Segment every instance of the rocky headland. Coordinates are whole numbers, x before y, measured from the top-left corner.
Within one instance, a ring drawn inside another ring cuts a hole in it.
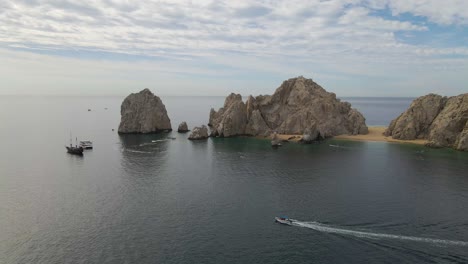
[[[427,145],[433,147],[448,147],[464,151],[468,151],[468,93],[450,97],[445,97],[434,94],[429,94],[415,99],[407,110],[391,122],[389,126],[383,134],[394,139],[406,140],[423,139],[427,140]]]
[[[164,105],[159,97],[153,94],[150,90],[146,88],[138,93],[133,93],[126,97],[122,103],[121,108],[121,121],[118,130],[119,133],[154,133],[172,130],[171,123]]]
[[[348,102],[341,102],[334,93],[328,92],[311,79],[307,79],[301,76],[284,81],[280,87],[271,95],[249,96],[244,104],[240,94],[230,94],[225,100],[224,106],[217,111],[211,109],[209,120],[209,125],[211,129],[211,136],[229,137],[241,135],[258,136],[267,136],[274,132],[281,134],[296,135],[307,133],[313,140],[344,134],[354,135],[367,133],[368,129],[365,123],[365,119],[361,113],[351,107]]]

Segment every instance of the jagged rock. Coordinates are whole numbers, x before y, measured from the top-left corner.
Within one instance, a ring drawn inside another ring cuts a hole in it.
[[[153,94],[150,90],[146,88],[138,93],[133,93],[126,97],[121,106],[121,121],[118,130],[119,133],[152,133],[172,130],[170,121],[165,106],[159,97]]]
[[[271,129],[268,127],[263,118],[259,110],[257,109],[250,114],[250,119],[249,119],[245,129],[245,133],[243,134],[252,135],[266,135],[271,133]]]
[[[465,124],[463,131],[460,133],[456,140],[454,145],[455,149],[463,151],[468,151],[468,120]]]
[[[300,141],[302,143],[307,144],[311,144],[312,142],[317,140],[321,138],[320,133],[317,129],[317,125],[315,123],[309,127],[305,129],[304,133]]]
[[[467,148],[463,148],[464,143],[466,140],[466,133],[464,132],[468,118],[468,93],[457,96],[451,97],[446,101],[446,103],[444,107],[433,121],[429,129],[429,134],[427,138],[431,146],[442,147],[451,147],[462,150],[468,150]]]
[[[188,139],[191,140],[198,140],[205,139],[209,137],[208,132],[207,126],[203,125],[201,127],[197,127],[193,128],[192,132],[189,136]]]
[[[214,136],[228,137],[245,134],[245,129],[247,122],[246,107],[242,100],[242,98],[240,94],[231,93],[226,99],[223,108],[220,108],[218,112],[216,112],[212,109],[210,113],[210,119],[209,123],[213,128],[211,135]]]
[[[392,121],[384,133],[385,136],[390,136],[395,139],[411,140],[419,138],[426,138],[429,134],[429,128],[434,120],[445,105],[447,98],[434,94],[430,94],[418,98],[413,101],[408,110]]]
[[[186,122],[184,121],[185,122],[181,122],[178,127],[178,132],[183,133],[188,132],[189,130]]]
[[[427,145],[433,147],[451,147],[460,150],[468,151],[468,93],[448,98],[439,95],[431,94],[417,98],[411,105],[408,110],[403,113],[397,118],[393,120],[384,134],[387,136],[391,136],[396,139],[428,139]]]
[[[365,119],[363,115],[358,111],[355,109],[351,108],[348,113],[348,118],[344,120],[348,121],[345,124],[347,131],[351,131],[350,135],[351,134],[353,135],[362,134],[368,134],[368,128],[366,124],[365,123]]]
[[[329,93],[310,79],[302,77],[296,77],[283,82],[273,95],[260,96],[254,97],[250,96],[244,104],[240,95],[232,94],[227,97],[223,107],[216,111],[211,108],[209,124],[211,128],[211,135],[215,136],[258,135],[265,135],[275,131],[281,134],[303,134],[306,128],[315,126],[320,136],[324,138],[342,134],[366,134],[368,130],[363,116],[346,102],[340,102],[333,93]]]

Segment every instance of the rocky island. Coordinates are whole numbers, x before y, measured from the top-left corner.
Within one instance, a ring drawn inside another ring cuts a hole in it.
[[[180,123],[178,127],[178,130],[176,130],[180,133],[185,133],[189,131],[187,123],[184,121]]]
[[[225,100],[224,106],[217,111],[211,109],[209,120],[209,125],[211,129],[211,136],[228,137],[241,135],[258,136],[267,136],[274,132],[281,134],[297,135],[302,134],[307,130],[312,140],[331,137],[336,135],[347,134],[354,135],[367,133],[368,129],[365,123],[365,119],[361,113],[351,107],[350,103],[340,101],[334,93],[328,92],[312,80],[301,76],[284,81],[280,87],[271,95],[249,96],[244,104],[240,94],[230,94]]]
[[[126,97],[122,103],[121,108],[121,121],[118,130],[119,133],[154,133],[172,130],[171,123],[164,105],[159,97],[153,94],[150,90],[146,88],[138,93],[133,93]]]
[[[200,126],[202,127],[194,127],[192,132],[189,136],[188,139],[191,140],[200,140],[207,139],[209,136],[208,132],[208,128],[204,125]]]
[[[429,94],[415,99],[407,110],[391,122],[389,126],[384,133],[385,136],[390,136],[394,139],[406,140],[423,139],[427,140],[427,145],[433,147],[450,147],[459,150],[468,151],[468,93],[450,97],[445,97],[434,94]]]

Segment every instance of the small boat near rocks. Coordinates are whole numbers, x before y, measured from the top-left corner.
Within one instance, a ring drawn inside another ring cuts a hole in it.
[[[83,154],[83,147],[79,146],[78,147],[77,141],[77,137],[76,140],[76,144],[74,147],[72,144],[71,134],[70,136],[70,145],[64,147],[67,149],[67,153],[71,154],[76,155],[82,156]]]
[[[79,144],[79,146],[83,148],[84,149],[93,149],[93,145],[92,141],[80,141]]]
[[[67,153],[77,155],[83,155],[83,150],[84,150],[83,148],[78,146],[74,146],[70,145],[71,146],[66,146],[67,152]]]

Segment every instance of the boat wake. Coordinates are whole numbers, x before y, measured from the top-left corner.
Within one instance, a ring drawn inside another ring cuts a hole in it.
[[[389,234],[358,231],[348,229],[338,228],[328,225],[322,224],[318,222],[303,222],[294,220],[292,224],[294,226],[309,228],[317,231],[336,234],[343,235],[353,236],[362,238],[379,239],[385,239],[402,240],[435,244],[443,245],[460,246],[468,246],[468,242],[463,241],[449,240],[418,237],[398,235]]]
[[[134,153],[140,153],[149,154],[153,152],[143,151],[129,149],[125,149],[124,151]]]

